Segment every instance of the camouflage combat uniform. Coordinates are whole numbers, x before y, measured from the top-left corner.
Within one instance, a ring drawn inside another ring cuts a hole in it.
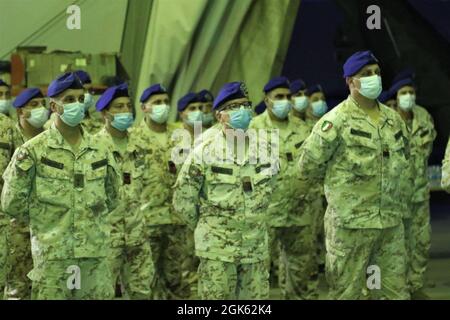
[[[8,239],[9,247],[9,263],[12,267],[8,276],[6,287],[5,297],[15,299],[31,299],[31,281],[27,275],[33,268],[33,262],[31,253],[30,230],[28,221],[14,218],[10,222],[9,235]],[[16,124],[13,131],[13,146],[14,150],[18,148],[25,143],[28,139],[23,132],[19,124]]]
[[[147,166],[154,169],[145,171],[143,177],[143,188],[141,194],[142,204],[141,209],[144,214],[148,230],[155,269],[155,280],[152,290],[154,299],[163,299],[179,297],[185,295],[181,288],[184,253],[182,249],[185,244],[185,226],[173,215],[172,202],[172,188],[176,179],[176,166],[170,162],[170,130],[162,133],[155,132],[148,127],[147,123],[143,119],[138,126],[132,129],[130,136],[139,138],[140,147],[145,149]]]
[[[119,180],[115,160],[99,140],[85,134],[76,151],[67,142],[53,124],[50,129],[30,140],[17,149],[3,177],[5,184],[1,196],[3,210],[15,219],[27,219],[30,225],[32,254],[34,268],[28,275],[33,282],[32,299],[105,299],[112,298],[114,293],[111,283],[111,272],[106,258],[109,253],[110,245],[109,238],[111,229],[108,216],[118,205]]]
[[[447,145],[445,156],[443,160],[442,167],[442,181],[441,179],[442,188],[449,193],[450,193],[450,138],[449,141]]]
[[[402,216],[405,209],[404,204],[398,201],[402,197],[398,175],[407,166],[408,154],[405,143],[406,129],[403,122],[397,113],[382,104],[378,104],[380,109],[379,122],[375,123],[357,104],[350,95],[348,98],[327,114],[315,126],[312,133],[303,144],[298,165],[301,183],[300,192],[307,189],[315,180],[324,182],[325,193],[328,205],[325,215],[326,255],[326,273],[330,291],[330,297],[334,299],[361,299],[366,288],[366,278],[369,266],[376,265],[381,272],[381,286],[376,296],[391,299],[407,299],[409,296],[406,285],[405,246]]]
[[[0,113],[0,173],[3,174],[12,156],[13,147],[12,138],[12,131],[13,129],[10,120],[4,115]],[[2,211],[0,206],[0,300],[3,299],[7,274],[9,273],[7,236],[8,226],[8,218]],[[3,179],[0,177],[0,192],[3,187]]]
[[[119,147],[105,128],[95,136],[105,140],[105,144],[109,144],[118,165],[122,179],[120,190],[120,204],[110,215],[112,227],[111,238],[112,253],[111,258],[113,287],[119,281],[127,298],[136,299],[151,299],[151,286],[154,279],[154,268],[148,234],[143,213],[140,209],[141,203],[140,194],[143,188],[143,173],[154,169],[146,165],[145,158],[145,150],[141,147],[142,143],[135,137],[127,137],[128,140],[124,151]]]
[[[268,111],[251,121],[250,128],[259,130],[263,129],[277,131],[279,136],[278,140],[280,165],[280,173],[278,174],[267,212],[271,228],[271,235],[270,244],[271,248],[279,242],[280,248],[280,264],[283,268],[280,284],[284,299],[311,299],[316,297],[316,293],[308,291],[308,283],[315,270],[315,260],[316,256],[314,242],[313,220],[311,204],[314,199],[307,198],[307,200],[298,201],[295,175],[296,171],[295,161],[299,155],[299,149],[310,132],[305,122],[300,119],[294,121],[288,120],[282,123],[272,121]],[[271,251],[271,259],[277,259],[276,255]],[[316,193],[313,197],[318,197]]]
[[[410,128],[410,143],[411,153],[415,166],[415,180],[414,187],[415,191],[412,200],[411,225],[412,239],[414,239],[413,251],[410,258],[410,263],[408,267],[408,283],[412,292],[416,291],[422,288],[424,284],[424,278],[427,266],[429,250],[431,243],[430,211],[429,204],[430,195],[427,170],[428,166],[428,159],[431,153],[434,141],[436,137],[433,120],[427,111],[422,107],[417,105],[412,108],[413,118],[411,124],[408,124]]]
[[[173,202],[175,210],[194,232],[196,255],[200,258],[198,292],[200,299],[267,299],[269,294],[269,288],[267,263],[268,255],[268,231],[266,211],[269,204],[269,196],[272,191],[274,169],[278,170],[278,162],[270,158],[258,158],[255,144],[250,143],[248,153],[239,161],[235,160],[233,147],[229,148],[224,133],[219,131],[191,152],[181,170],[176,182]],[[259,145],[264,147],[264,141],[259,141]],[[196,161],[203,156],[203,161]]]

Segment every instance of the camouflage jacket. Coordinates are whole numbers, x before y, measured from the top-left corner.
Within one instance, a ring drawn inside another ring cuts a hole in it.
[[[266,214],[269,203],[269,196],[273,189],[273,173],[279,169],[277,160],[258,156],[258,144],[262,148],[269,148],[267,142],[260,141],[256,144],[251,143],[245,157],[239,162],[235,161],[233,147],[228,144],[224,134],[219,131],[212,139],[208,139],[190,153],[179,174],[175,187],[173,203],[175,209],[190,228],[195,229],[194,233],[196,254],[201,257],[228,262],[239,263],[252,263],[265,260],[268,256],[268,227]]]
[[[298,118],[296,121],[287,120],[284,125],[279,125],[270,118],[269,112],[266,111],[258,117],[252,120],[250,124],[250,129],[263,130],[267,130],[278,134],[278,140],[277,144],[279,148],[278,153],[280,167],[280,171],[277,177],[273,192],[271,195],[268,210],[270,225],[277,227],[284,227],[296,225],[309,225],[312,221],[311,213],[306,207],[307,201],[300,201],[296,193],[297,189],[296,185],[298,181],[296,178],[297,169],[295,164],[299,156],[299,151],[301,146],[310,133],[309,129],[305,122]],[[268,132],[269,140],[272,135]]]
[[[76,154],[53,124],[51,128],[28,141],[16,150],[10,163],[3,176],[5,184],[1,196],[3,210],[12,217],[19,217],[29,216],[33,257],[50,260],[92,257],[103,257],[107,255],[109,247],[110,226],[108,220],[108,214],[118,206],[119,177],[116,163],[110,152],[96,139],[87,134],[84,135]]]
[[[12,156],[14,148],[13,143],[13,129],[11,120],[4,114],[0,113],[0,175],[5,171]],[[0,227],[8,224],[8,219],[2,211],[0,205]],[[2,177],[0,177],[0,193],[3,188],[4,181]]]
[[[145,121],[141,121],[139,125],[131,130],[130,135],[130,139],[135,140],[134,144],[139,145],[145,155],[145,162],[146,169],[143,176],[143,188],[140,193],[141,199],[141,207],[148,226],[162,225],[167,224],[179,224],[180,222],[174,214],[172,207],[172,187],[175,183],[177,170],[173,163],[170,160],[170,148],[169,143],[164,141],[169,141],[171,132],[159,133],[155,132],[150,129]]]
[[[146,166],[144,150],[137,144],[135,139],[128,139],[126,151],[123,154],[115,144],[111,136],[104,127],[96,136],[99,140],[104,139],[106,144],[110,149],[116,161],[120,176],[122,177],[119,191],[119,205],[110,215],[112,228],[111,233],[111,240],[113,249],[123,246],[133,246],[141,244],[146,241],[148,237],[146,232],[144,215],[140,209],[141,203],[141,193],[143,189],[143,177],[146,170],[154,169]]]
[[[375,124],[363,110],[357,106],[356,102],[350,96],[320,119],[301,148],[301,153],[298,165],[299,173],[299,178],[302,182],[302,189],[306,189],[314,180],[323,181],[328,206],[326,214],[335,225],[348,228],[385,228],[395,226],[399,224],[405,210],[404,204],[398,201],[402,195],[400,190],[399,175],[408,165],[409,155],[406,137],[407,137],[405,125],[398,113],[379,103],[380,113],[379,123]]]
[[[430,196],[429,194],[428,167],[428,159],[432,151],[433,143],[436,137],[436,132],[434,128],[434,123],[432,118],[430,115],[423,107],[416,105],[413,109],[413,116],[411,132],[410,134],[411,138],[411,152],[415,165],[415,191],[413,197],[413,202],[420,202],[428,200]]]

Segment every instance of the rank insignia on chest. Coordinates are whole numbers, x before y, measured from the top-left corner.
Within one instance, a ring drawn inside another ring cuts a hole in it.
[[[242,181],[243,187],[244,192],[252,192],[253,188],[252,190],[252,185],[250,177],[243,177]]]
[[[123,175],[123,184],[127,185],[131,184],[131,174],[129,173],[124,172]]]
[[[324,132],[326,132],[330,130],[333,126],[333,124],[332,123],[328,121],[324,121],[322,124],[321,129]]]
[[[175,174],[177,173],[177,169],[175,163],[171,161],[168,161],[168,169],[171,174]]]
[[[287,159],[288,162],[292,162],[293,160],[293,154],[291,152],[287,152],[289,153],[286,153]]]
[[[77,188],[83,188],[84,186],[84,175],[82,174],[75,174],[74,177],[74,187]]]

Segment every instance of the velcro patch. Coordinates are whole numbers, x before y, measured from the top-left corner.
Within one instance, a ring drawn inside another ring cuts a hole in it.
[[[41,163],[51,167],[56,168],[62,170],[64,168],[64,164],[62,163],[57,162],[49,159],[45,157],[42,157],[41,159]],[[19,159],[19,157],[21,154],[18,155],[18,160],[22,160],[24,159]]]

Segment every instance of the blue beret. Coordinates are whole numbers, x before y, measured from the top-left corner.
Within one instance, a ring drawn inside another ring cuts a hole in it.
[[[291,93],[294,94],[298,93],[299,91],[304,90],[306,89],[306,85],[304,81],[302,79],[298,79],[291,82],[290,89]]]
[[[13,103],[13,107],[18,108],[25,106],[28,102],[34,98],[40,97],[44,97],[40,89],[38,88],[29,88],[24,90],[16,97],[16,98]]]
[[[198,95],[195,93],[191,92],[187,94],[180,99],[178,101],[178,111],[181,112],[185,110],[189,104],[193,103],[200,102],[199,99]]]
[[[208,102],[212,102],[214,101],[214,97],[211,92],[205,89],[198,93],[198,95],[200,102],[204,102],[204,103]]]
[[[9,89],[9,85],[7,83],[0,79],[0,86],[7,86]]]
[[[78,77],[83,84],[88,84],[92,83],[91,79],[88,73],[82,70],[78,70],[74,72]]]
[[[404,78],[406,79],[401,79],[396,82],[394,82],[389,90],[394,94],[395,94],[403,87],[408,85],[413,87],[415,86],[414,83],[413,79],[409,78]]]
[[[343,67],[343,72],[344,70],[343,77],[348,77],[352,76],[355,74],[365,66],[368,65],[373,64],[377,64],[379,63],[377,58],[375,57],[371,51],[360,51],[353,54],[353,55],[348,58]]]
[[[310,96],[315,93],[320,92],[324,93],[324,91],[321,85],[320,84],[316,84],[316,85],[311,86],[306,89],[306,95],[309,96]]]
[[[382,91],[382,92],[378,98],[378,100],[382,103],[386,103],[388,100],[395,99],[395,92],[393,92],[390,90],[384,90],[386,91]]]
[[[149,99],[152,95],[157,94],[163,94],[168,93],[166,89],[163,85],[159,84],[155,84],[149,87],[150,88],[145,89],[140,98],[140,102],[143,103]]]
[[[267,107],[264,101],[262,101],[257,105],[255,107],[255,113],[259,115],[260,114],[261,114],[265,111]]]
[[[128,89],[128,85],[125,83],[119,85],[108,88],[101,96],[97,102],[96,105],[96,109],[97,111],[101,111],[107,107],[114,99],[121,97],[129,97]]]
[[[75,74],[75,73],[70,72],[59,76],[49,84],[47,95],[50,97],[52,97],[56,96],[64,91],[68,89],[83,89],[83,86],[80,80]]]
[[[282,76],[280,77],[276,77],[270,80],[269,81],[264,87],[263,91],[266,93],[267,93],[277,88],[285,88],[290,89],[290,83],[288,79],[288,78]]]
[[[415,71],[411,68],[406,68],[398,73],[394,78],[392,82],[393,83],[395,83],[401,80],[409,78],[414,80],[415,78]]]
[[[213,110],[217,110],[220,106],[229,101],[242,98],[248,98],[248,93],[247,88],[244,82],[230,82],[232,83],[227,83],[222,87],[214,101],[213,106]]]

